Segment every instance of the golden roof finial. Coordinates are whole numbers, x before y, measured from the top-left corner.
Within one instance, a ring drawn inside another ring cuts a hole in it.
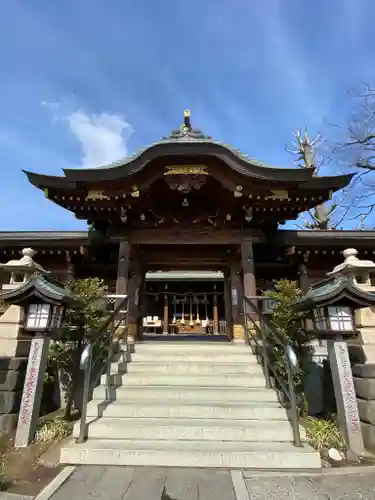
[[[184,127],[186,127],[190,130],[191,129],[190,118],[190,110],[184,110]]]

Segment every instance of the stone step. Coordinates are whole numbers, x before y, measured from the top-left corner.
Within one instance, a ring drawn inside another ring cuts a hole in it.
[[[158,418],[175,419],[180,418],[184,419],[189,418],[206,419],[221,419],[278,420],[287,419],[287,415],[286,410],[277,403],[267,402],[263,403],[251,402],[217,402],[208,403],[204,402],[200,404],[162,403],[158,401],[151,403],[137,400],[129,401],[99,402],[95,400],[89,403],[87,409],[87,416],[92,417],[137,418]]]
[[[117,374],[111,375],[111,384],[117,386],[159,386],[163,385],[170,386],[192,386],[221,387],[225,386],[238,387],[254,387],[265,388],[265,379],[263,374],[255,375],[246,374],[196,375],[191,374],[181,375],[146,373],[128,373],[126,374]],[[106,375],[102,375],[101,380],[102,385],[106,383]],[[152,366],[149,368],[152,370]]]
[[[227,352],[212,352],[208,351],[204,352],[197,350],[194,352],[179,352],[175,351],[167,352],[166,351],[160,352],[155,351],[145,352],[139,352],[138,349],[135,353],[131,354],[131,360],[139,362],[147,362],[151,363],[156,362],[168,362],[168,361],[192,363],[197,362],[220,362],[229,363],[246,362],[250,364],[254,364],[258,363],[256,356],[251,351]]]
[[[245,468],[255,470],[269,469],[300,470],[321,470],[321,460],[319,454],[307,445],[303,447],[296,447],[290,443],[235,442],[225,441],[221,442],[205,441],[164,441],[149,440],[145,441],[133,440],[90,440],[81,444],[69,443],[62,448],[60,458],[61,464],[119,466],[159,466],[202,467]]]
[[[184,402],[225,402],[229,405],[233,402],[237,401],[256,402],[264,401],[279,402],[275,390],[262,388],[238,387],[204,387],[174,386],[170,387],[166,386],[129,386],[129,385],[117,387],[112,386],[108,389],[103,385],[94,388],[94,400],[122,401],[126,402],[128,399],[142,401],[156,401],[166,403],[173,401]]]
[[[181,374],[188,375],[192,374],[203,375],[241,374],[263,375],[262,367],[259,364],[243,362],[231,363],[196,362],[192,363],[185,363],[173,361],[165,361],[167,362],[156,361],[151,364],[147,362],[137,362],[130,362],[127,367],[128,373],[156,373]],[[118,369],[124,369],[123,364]],[[125,373],[120,371],[117,373]]]
[[[169,343],[163,342],[152,341],[150,342],[142,342],[135,344],[135,352],[152,352],[156,351],[161,352],[230,352],[234,353],[237,352],[251,352],[250,346],[243,344],[236,344],[215,342],[211,343],[207,342],[203,343],[199,342],[173,342]]]
[[[135,419],[127,418],[109,418],[103,417],[98,420],[92,416],[92,421],[89,425],[89,439],[112,439],[125,440],[130,439],[149,440],[175,440],[230,441],[266,441],[289,442],[293,440],[292,429],[289,420],[237,420],[197,419],[171,419],[139,418]],[[73,436],[78,438],[79,430],[79,422],[74,427]]]

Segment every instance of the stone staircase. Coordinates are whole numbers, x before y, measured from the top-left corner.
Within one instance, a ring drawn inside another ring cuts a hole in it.
[[[128,364],[121,362],[119,357],[111,365],[111,379],[112,385],[107,392],[104,384],[94,390],[94,399],[88,404],[87,421],[89,425],[87,442],[80,444],[70,443],[61,451],[61,462],[67,464],[131,465],[205,467],[240,467],[254,469],[319,469],[321,465],[319,454],[307,445],[300,448],[294,447],[292,430],[286,411],[279,403],[276,392],[272,389],[266,389],[262,369],[248,346],[219,343],[150,342],[137,344]],[[79,424],[74,427],[74,436],[78,436]]]

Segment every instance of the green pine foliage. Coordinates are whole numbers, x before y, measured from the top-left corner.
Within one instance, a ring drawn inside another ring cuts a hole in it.
[[[84,342],[91,336],[95,337],[95,333],[103,324],[108,317],[108,312],[106,308],[106,301],[105,296],[107,289],[102,279],[97,278],[75,279],[67,283],[67,288],[74,294],[82,299],[84,306],[81,311],[69,310],[67,311],[63,326],[63,331],[61,339],[52,343],[50,348],[48,368],[46,373],[45,382],[52,384],[58,374],[65,394],[66,403],[64,419],[68,420],[71,416],[75,394],[79,385],[82,381],[82,374],[79,368],[82,351],[84,347]],[[96,349],[100,349],[99,345]]]
[[[307,370],[308,362],[311,351],[310,342],[303,329],[303,321],[306,315],[305,313],[297,313],[293,311],[293,305],[303,294],[296,281],[291,281],[286,279],[282,279],[276,282],[274,290],[267,291],[265,295],[275,301],[275,306],[273,307],[271,321],[278,332],[279,337],[291,344],[297,355],[301,371],[294,374],[294,381],[300,393],[303,393],[303,381]],[[286,358],[283,349],[274,342],[273,353],[274,356],[273,363],[279,375],[287,382]]]

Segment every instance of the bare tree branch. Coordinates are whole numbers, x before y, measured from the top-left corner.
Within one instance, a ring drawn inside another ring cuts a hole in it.
[[[333,168],[346,172],[354,171],[356,174],[349,186],[344,189],[347,198],[343,205],[348,209],[347,213],[346,222],[358,220],[357,228],[362,229],[366,226],[374,227],[375,223],[373,207],[375,206],[375,86],[366,83],[358,87],[350,89],[347,92],[350,107],[348,119],[343,125],[328,124],[328,128],[333,135],[331,145],[332,156],[334,160]]]

